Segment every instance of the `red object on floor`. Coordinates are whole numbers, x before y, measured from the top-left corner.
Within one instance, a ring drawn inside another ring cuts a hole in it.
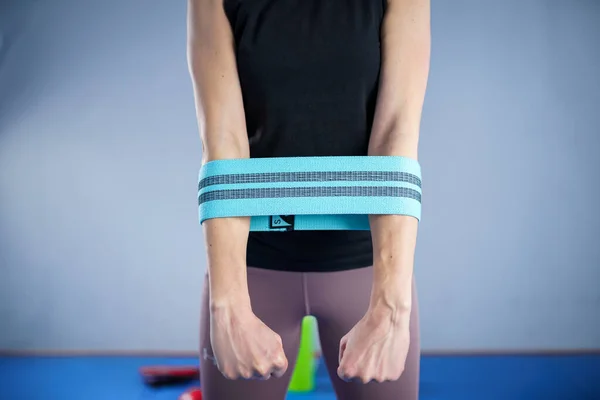
[[[144,367],[140,368],[140,374],[145,382],[150,385],[160,385],[165,384],[186,382],[196,380],[198,380],[200,371],[198,367],[190,366],[153,366],[149,367]]]
[[[202,400],[202,393],[200,389],[198,388],[192,388],[185,392],[180,396],[178,400]]]

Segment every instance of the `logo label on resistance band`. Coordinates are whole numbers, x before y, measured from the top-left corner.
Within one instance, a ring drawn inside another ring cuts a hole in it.
[[[274,216],[269,216],[269,229],[276,230],[281,230],[290,231],[294,230],[295,215],[278,215]]]

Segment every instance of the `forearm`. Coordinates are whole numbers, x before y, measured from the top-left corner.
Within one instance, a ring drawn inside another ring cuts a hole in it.
[[[202,154],[202,164],[213,160],[243,158],[249,157],[249,150],[241,92],[235,58],[233,37],[229,23],[223,9],[222,0],[188,0],[188,59],[190,74],[193,82],[198,122],[203,149]],[[238,306],[249,305],[245,258],[250,223],[248,216],[239,218],[222,218],[205,221],[203,225],[207,251],[211,307],[217,308],[233,304]]]
[[[247,283],[246,262],[246,249],[249,227],[249,218],[220,218],[204,221],[204,233],[207,252],[210,293],[210,306],[212,310],[234,307],[239,308],[250,308],[250,302]]]
[[[389,0],[382,28],[382,62],[380,86],[374,122],[369,145],[369,154],[401,156],[418,159],[418,148],[421,113],[424,100],[429,68],[430,46],[430,37],[429,0]],[[395,310],[410,310],[413,269],[418,227],[418,222],[414,217],[392,215],[370,216],[373,240],[374,260],[374,277],[371,304]]]

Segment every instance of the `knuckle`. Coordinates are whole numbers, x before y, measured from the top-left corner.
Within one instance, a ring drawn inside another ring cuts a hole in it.
[[[357,377],[357,373],[356,369],[349,367],[345,367],[347,368],[343,368],[342,373],[343,371],[343,375],[349,378],[352,378]]]
[[[249,370],[245,369],[239,373],[240,377],[244,379],[249,379],[251,378],[253,374]]]
[[[221,372],[224,377],[229,380],[233,380],[237,379],[237,375],[233,370],[229,369],[224,369],[226,370],[222,370]]]
[[[253,366],[255,372],[262,377],[266,376],[268,373],[270,369],[266,364],[262,363],[258,363]]]
[[[272,360],[272,365],[278,368],[287,368],[287,362],[288,364],[286,357],[281,354],[282,353],[278,353],[276,354],[275,354]]]

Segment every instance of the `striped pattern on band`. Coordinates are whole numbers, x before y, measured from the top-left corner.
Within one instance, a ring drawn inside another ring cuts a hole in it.
[[[200,223],[212,218],[243,216],[251,216],[251,231],[284,230],[351,229],[369,229],[368,214],[393,214],[410,215],[420,220],[421,204],[421,181],[420,166],[416,160],[400,157],[316,157],[218,160],[207,163],[200,170],[198,193]]]
[[[421,181],[419,177],[413,174],[404,172],[384,171],[316,171],[312,172],[295,172],[279,173],[275,172],[244,174],[237,174],[210,176],[203,179],[199,182],[198,190],[212,185],[233,184],[262,183],[285,182],[339,182],[344,181],[399,182],[406,182],[421,187]]]
[[[208,191],[199,195],[199,204],[210,201],[221,200],[250,199],[284,198],[313,197],[402,197],[411,198],[421,202],[421,194],[414,189],[403,187],[372,186],[322,187],[316,186],[314,187],[269,188],[255,188],[222,190]]]

